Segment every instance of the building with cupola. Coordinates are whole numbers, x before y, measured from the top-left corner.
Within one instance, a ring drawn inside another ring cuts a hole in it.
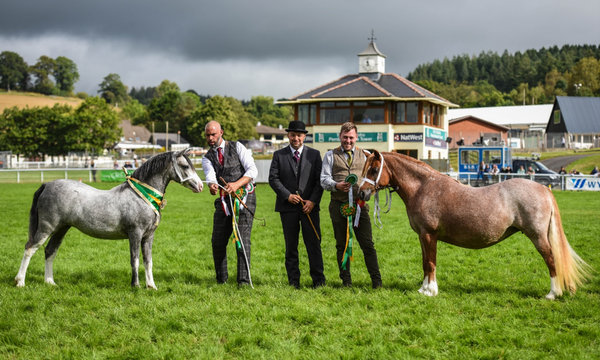
[[[358,73],[347,75],[278,103],[293,106],[295,119],[304,122],[309,133],[305,142],[323,153],[339,145],[339,132],[341,124],[351,121],[357,124],[358,132],[358,146],[362,148],[399,152],[418,159],[448,159],[447,137],[448,131],[448,123],[446,116],[448,108],[458,106],[396,74],[385,72],[386,56],[380,52],[372,37],[367,48],[358,55]]]

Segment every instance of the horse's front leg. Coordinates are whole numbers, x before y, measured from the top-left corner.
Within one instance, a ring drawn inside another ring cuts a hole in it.
[[[422,287],[418,291],[422,294],[429,296],[436,296],[438,293],[438,289],[435,272],[436,265],[437,243],[437,236],[433,234],[425,233],[420,234],[420,240],[422,251],[424,278]]]
[[[153,233],[142,240],[142,252],[144,264],[146,281],[146,287],[151,288],[157,290],[156,286],[153,279],[152,268],[152,248],[154,233]]]
[[[139,278],[138,274],[139,264],[139,255],[141,240],[141,236],[137,234],[133,234],[129,236],[130,252],[130,262],[132,270],[132,274],[131,287],[139,287]]]

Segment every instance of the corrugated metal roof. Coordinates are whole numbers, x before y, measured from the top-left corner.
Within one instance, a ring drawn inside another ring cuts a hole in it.
[[[553,105],[527,105],[523,106],[484,107],[480,108],[471,108],[449,109],[447,118],[450,120],[471,115],[498,125],[508,126],[515,125],[546,125],[552,111]]]
[[[600,133],[600,98],[596,97],[569,97],[557,96],[556,99],[566,126],[568,132],[575,134],[585,134]],[[545,121],[548,122],[548,117]]]

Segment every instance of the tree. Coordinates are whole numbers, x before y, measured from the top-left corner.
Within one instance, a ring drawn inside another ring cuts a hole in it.
[[[588,57],[580,60],[573,69],[569,85],[569,92],[574,95],[583,96],[593,96],[593,94],[600,95],[600,61],[599,61],[592,57]],[[575,84],[581,84],[581,88],[577,89],[575,88]]]
[[[48,56],[43,55],[37,60],[36,64],[30,67],[30,71],[36,78],[34,84],[34,91],[42,94],[49,95],[53,94],[54,88],[54,83],[50,80],[49,76],[53,74],[55,70],[56,66],[56,61]]]
[[[74,85],[79,79],[79,75],[77,67],[75,63],[71,60],[63,56],[56,57],[56,65],[54,69],[53,75],[56,82],[56,86],[59,91],[61,95],[72,95],[74,90]]]
[[[128,94],[128,89],[122,82],[119,75],[114,73],[106,76],[101,84],[99,84],[100,90],[97,92],[100,93],[101,98],[105,100],[109,104],[118,105],[119,104],[123,105],[128,102],[130,98]]]
[[[147,114],[145,105],[140,104],[139,100],[133,99],[127,103],[122,107],[120,115],[121,119],[129,119],[132,123],[136,124],[145,123]]]
[[[287,126],[290,120],[294,120],[289,106],[282,106],[282,107],[275,105],[273,98],[274,97],[258,95],[260,96],[253,96],[248,106],[248,111],[264,125],[273,127],[277,127],[280,125]]]
[[[166,123],[168,120],[170,130],[175,131],[183,130],[185,136],[185,124],[187,119],[190,115],[200,104],[200,100],[196,95],[189,93],[183,93],[179,92],[177,84],[171,83],[166,84],[164,80],[157,93],[162,95],[153,99],[147,107],[147,111],[148,115],[145,119],[144,125],[149,126],[151,122],[155,122],[155,127],[156,131],[166,131]]]
[[[9,150],[18,155],[22,154],[26,156],[38,156],[41,152],[41,144],[46,142],[46,128],[48,124],[47,119],[39,113],[39,108],[30,108],[20,109],[16,107],[5,109],[0,119],[0,140],[4,147]]]
[[[65,128],[63,132],[65,135],[65,140],[73,150],[83,151],[87,149],[96,149],[97,152],[116,142],[122,135],[122,130],[119,126],[121,121],[117,112],[110,107],[103,98],[91,97],[83,102],[75,111],[71,122],[65,124]]]
[[[238,119],[238,135],[239,139],[254,139],[258,137],[255,127],[257,123],[257,119],[249,112],[243,106],[242,102],[232,97],[228,97],[224,98],[228,101],[232,110],[236,115]]]
[[[239,132],[238,117],[232,109],[228,100],[221,96],[214,96],[207,100],[205,105],[198,107],[190,116],[187,123],[187,129],[189,140],[194,144],[202,146],[207,146],[204,134],[204,128],[209,121],[214,120],[219,122],[224,132],[224,137],[229,140],[240,140]]]
[[[29,67],[22,57],[16,53],[8,51],[0,52],[0,86],[9,92],[13,89],[18,89],[23,91],[27,90],[29,77]]]

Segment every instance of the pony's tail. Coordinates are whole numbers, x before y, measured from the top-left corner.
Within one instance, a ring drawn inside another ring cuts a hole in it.
[[[553,208],[550,220],[548,236],[553,255],[556,274],[556,281],[558,288],[558,296],[562,295],[563,290],[569,290],[570,293],[575,293],[578,286],[582,285],[584,281],[590,278],[592,269],[588,264],[577,255],[568,242],[563,228],[558,207],[556,200],[552,196]]]
[[[33,241],[34,236],[37,231],[38,227],[38,206],[37,206],[39,198],[46,186],[46,184],[42,184],[38,190],[34,194],[32,206],[30,212],[29,230],[28,245]]]

